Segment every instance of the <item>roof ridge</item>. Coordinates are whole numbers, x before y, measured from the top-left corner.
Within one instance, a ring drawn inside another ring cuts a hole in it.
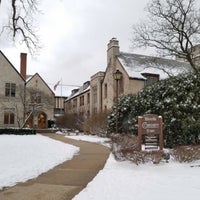
[[[182,61],[177,60],[163,57],[160,57],[152,55],[147,55],[134,53],[130,53],[121,51],[119,55],[120,58],[120,55],[124,55],[122,54],[128,55],[132,55],[136,56],[140,57],[138,56],[149,58],[161,60],[166,60],[167,61],[180,63],[189,64],[188,62]]]

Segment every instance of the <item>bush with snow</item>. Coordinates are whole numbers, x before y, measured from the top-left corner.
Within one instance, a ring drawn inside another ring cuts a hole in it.
[[[185,162],[191,162],[196,160],[200,160],[200,145],[188,145],[186,146],[179,146],[175,148],[171,151],[171,154],[174,159],[175,160],[182,163]]]
[[[178,145],[198,144],[200,140],[200,94],[199,90],[200,86],[200,73],[183,74],[175,77],[171,77],[167,79],[160,81],[150,86],[146,87],[136,95],[132,95],[124,96],[119,98],[118,108],[119,116],[118,124],[120,133],[126,133],[137,134],[137,117],[146,114],[153,114],[162,115],[164,122],[164,139],[166,147],[172,147]],[[112,111],[108,118],[109,124],[109,131],[113,132],[115,130],[116,114],[116,107],[113,107]]]
[[[137,165],[143,163],[151,162],[155,164],[157,164],[161,162],[162,161],[166,161],[166,154],[165,152],[160,150],[158,151],[138,151],[138,140],[137,136],[133,135],[126,134],[126,135],[119,134],[115,134],[111,136],[112,146],[112,152],[116,160],[122,161],[127,160],[128,160],[136,164]]]

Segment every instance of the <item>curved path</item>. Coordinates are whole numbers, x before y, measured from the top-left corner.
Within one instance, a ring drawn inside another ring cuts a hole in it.
[[[80,141],[70,139],[65,137],[61,135],[55,134],[49,133],[51,134],[42,134],[45,136],[70,144],[80,147],[79,154],[74,156],[72,160],[67,161],[57,166],[51,170],[39,176],[38,178],[30,180],[25,183],[20,183],[13,187],[0,191],[0,199],[3,200],[70,200],[84,188],[85,188],[88,184],[104,166],[105,163],[109,155],[110,151],[109,149],[103,146],[98,144]]]

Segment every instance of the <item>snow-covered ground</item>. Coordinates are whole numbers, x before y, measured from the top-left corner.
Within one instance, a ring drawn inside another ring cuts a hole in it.
[[[24,182],[32,178],[36,177],[42,173],[47,171],[57,165],[67,160],[70,160],[73,156],[73,155],[79,151],[80,148],[57,141],[51,139],[37,134],[37,135],[20,136],[12,135],[0,135],[0,190],[4,187],[15,185],[18,182]]]
[[[90,182],[86,188],[73,198],[73,200],[142,200],[198,200],[200,197],[200,160],[194,163],[182,164],[172,161],[168,163],[162,163],[157,165],[149,163],[149,164],[136,165],[132,163],[127,161],[123,162],[117,162],[111,154],[103,170],[101,170],[95,178]],[[98,142],[98,138],[93,136],[73,136],[73,139],[81,140],[85,140],[87,139],[94,142]],[[101,137],[100,139],[101,143],[102,141]],[[197,167],[190,167],[195,166]]]
[[[191,168],[190,164],[168,163],[156,165],[152,164],[146,164],[137,166],[132,163],[128,162],[119,162],[115,161],[112,154],[111,154],[105,166],[87,187],[76,196],[72,200],[131,200],[162,200],[198,200],[200,197],[200,167],[195,167]]]
[[[81,135],[76,136],[78,135],[74,135],[66,136],[66,137],[77,140],[87,141],[90,142],[102,144],[102,145],[110,147],[108,146],[110,146],[109,143],[110,139],[108,138],[100,137],[93,135],[83,135],[79,134]]]
[[[148,200],[146,199],[153,200],[198,200],[200,197],[200,161],[196,161],[195,163],[188,163],[182,164],[172,161],[168,163],[163,163],[156,165],[150,163],[137,166],[130,162],[126,161],[122,162],[117,162],[111,153],[103,170],[101,170],[95,178],[90,182],[86,188],[73,198],[73,200]],[[19,182],[32,177],[27,177],[17,181],[15,179],[19,172],[15,171],[19,168],[24,168],[24,165],[28,165],[28,171],[23,172],[22,174],[29,174],[29,172],[35,171],[34,175],[30,175],[35,177],[38,171],[43,171],[47,170],[45,164],[52,165],[57,158],[57,153],[62,155],[59,162],[63,162],[66,158],[66,153],[69,160],[77,150],[77,148],[70,146],[66,146],[65,144],[37,135],[34,140],[34,136],[0,136],[0,187],[2,187],[9,183],[11,185],[12,180]],[[102,143],[108,139],[104,138],[104,139],[93,136],[85,136],[81,135],[79,136],[68,136],[74,139]],[[18,157],[24,150],[28,152],[21,157]],[[36,170],[33,166],[35,162],[39,162]],[[4,178],[4,169],[6,172],[8,178]],[[27,159],[25,164],[20,162],[25,161],[25,157]],[[39,155],[35,155],[35,151],[40,153]],[[47,148],[47,154],[44,153]],[[31,150],[31,146],[35,147]]]

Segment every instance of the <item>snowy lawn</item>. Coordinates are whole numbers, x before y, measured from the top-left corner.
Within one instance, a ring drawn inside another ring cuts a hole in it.
[[[101,170],[95,178],[88,185],[83,191],[73,198],[73,200],[142,200],[187,200],[199,200],[200,196],[200,160],[193,163],[182,164],[172,161],[171,159],[169,163],[162,163],[157,165],[153,164],[146,164],[136,165],[130,162],[126,161],[122,162],[118,162],[114,159],[112,154],[111,154],[103,170]],[[73,139],[82,140],[93,140],[93,135],[90,139],[90,136],[73,136]]]
[[[198,200],[200,197],[200,167],[190,167],[191,164],[165,163],[157,165],[151,164],[146,164],[137,166],[132,163],[128,162],[116,162],[111,154],[103,170],[101,170],[97,176],[88,185],[83,191],[73,198],[73,200],[134,200],[179,200]]]
[[[47,171],[59,164],[63,162],[72,158],[74,154],[80,150],[77,147],[70,145],[39,135],[15,136],[17,135],[0,135],[0,190],[4,187],[11,186],[15,185],[18,182],[24,182],[32,178],[36,177],[42,173]]]
[[[181,164],[170,160],[170,163],[162,163],[157,165],[151,164],[142,164],[137,166],[129,161],[119,162],[115,161],[112,154],[111,154],[105,166],[83,191],[73,198],[73,200],[144,200],[148,199],[153,200],[198,200],[200,196],[200,161],[187,164]],[[4,135],[0,137],[0,188],[7,186],[13,185],[17,182],[26,181],[27,179],[35,177],[67,159],[71,159],[74,153],[75,153],[79,150],[75,147],[64,144],[39,135],[33,136],[8,136]],[[101,143],[108,139],[104,138],[104,139],[93,136],[81,136],[68,136],[74,139]]]

